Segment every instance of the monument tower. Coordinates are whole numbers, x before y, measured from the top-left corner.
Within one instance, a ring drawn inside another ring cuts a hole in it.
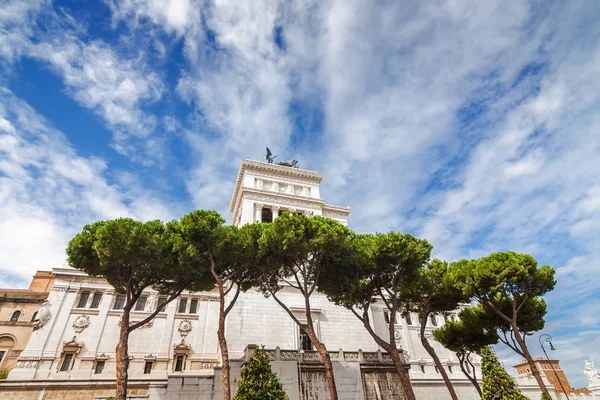
[[[342,207],[325,204],[324,200],[320,197],[320,184],[323,178],[322,174],[316,172],[282,165],[251,160],[242,160],[236,181],[230,205],[233,224],[237,226],[255,222],[270,222],[285,211],[289,211],[306,214],[308,216],[318,215],[333,219],[347,225],[347,218],[350,212],[350,207]]]

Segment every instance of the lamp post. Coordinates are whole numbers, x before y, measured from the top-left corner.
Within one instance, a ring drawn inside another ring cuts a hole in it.
[[[551,351],[552,350],[556,350],[552,343],[552,337],[547,334],[543,334],[539,336],[539,342],[542,349],[548,361],[550,361],[550,360],[544,346],[545,343],[549,343]],[[564,388],[560,379],[557,374],[556,369],[552,368],[552,367],[551,363],[550,365],[553,370],[557,380],[563,392],[568,400],[570,400],[566,390]]]

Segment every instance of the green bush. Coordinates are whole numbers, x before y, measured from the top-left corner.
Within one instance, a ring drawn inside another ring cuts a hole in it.
[[[1,368],[0,371],[0,379],[6,379],[8,375],[9,371],[7,368]]]
[[[264,349],[257,348],[254,351],[251,358],[243,368],[241,372],[242,378],[239,382],[236,394],[232,400],[288,400],[277,374],[272,372],[268,357]]]
[[[482,385],[483,393],[481,399],[484,400],[530,400],[525,396],[521,392],[515,385],[513,378],[508,374],[498,361],[497,357],[493,354],[489,348],[485,347],[481,350],[482,360]]]

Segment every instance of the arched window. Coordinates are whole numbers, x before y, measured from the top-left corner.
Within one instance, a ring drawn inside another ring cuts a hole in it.
[[[21,311],[15,311],[12,315],[10,321],[12,322],[17,322],[21,314]]]
[[[34,312],[33,317],[32,315],[31,322],[37,321],[36,320],[37,316],[38,312],[36,312],[38,311]]]

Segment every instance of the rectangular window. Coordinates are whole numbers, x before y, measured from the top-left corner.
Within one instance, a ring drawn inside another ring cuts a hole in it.
[[[101,361],[97,361],[96,364],[94,372],[94,374],[101,374],[103,371],[105,365],[105,361],[103,360],[99,360]]]
[[[422,365],[419,367],[421,368],[421,372],[424,373],[425,373],[425,367],[426,366]]]
[[[197,312],[198,300],[199,299],[191,299],[190,304],[190,308],[189,312],[190,314],[194,314]]]
[[[92,302],[90,308],[92,309],[96,309],[98,308],[102,297],[102,293],[94,293],[92,300]]]
[[[5,351],[0,351],[0,363],[1,363],[5,354]]]
[[[82,292],[80,296],[79,301],[77,305],[77,308],[85,308],[90,295],[90,292]]]
[[[66,353],[64,356],[62,363],[60,367],[60,372],[65,372],[69,371],[71,367],[71,363],[73,359],[73,354],[71,353]]]
[[[391,323],[390,322],[390,316],[389,312],[385,311],[384,312],[384,319],[387,324]]]
[[[184,356],[182,355],[178,356],[177,355],[175,369],[176,372],[180,372],[183,370],[183,366]]]
[[[187,298],[181,298],[179,303],[179,307],[178,312],[181,313],[185,313],[186,308],[187,304]]]
[[[301,350],[307,351],[314,350],[313,345],[307,333],[307,325],[301,325],[299,329],[300,331],[300,335],[299,339],[300,345]]]
[[[164,312],[165,310],[167,299],[167,297],[159,297],[158,301],[158,305],[157,306],[160,312]]]
[[[153,362],[149,361],[148,360],[145,364],[144,369],[144,374],[150,374],[152,370]]]
[[[437,321],[435,316],[433,315],[431,315],[430,318],[432,325],[433,326],[437,326]]]
[[[411,316],[410,314],[406,314],[405,316],[405,320],[407,324],[408,325],[412,325],[412,321]]]
[[[135,310],[138,311],[143,311],[145,308],[147,297],[148,296],[142,296],[140,297],[139,297],[136,303]]]
[[[123,294],[118,294],[116,296],[114,304],[113,309],[117,310],[121,310],[124,308],[125,300],[125,295]]]
[[[439,374],[439,370],[437,366],[435,366],[435,372]]]
[[[449,366],[448,365],[449,373],[452,374],[452,368],[453,367]]]

